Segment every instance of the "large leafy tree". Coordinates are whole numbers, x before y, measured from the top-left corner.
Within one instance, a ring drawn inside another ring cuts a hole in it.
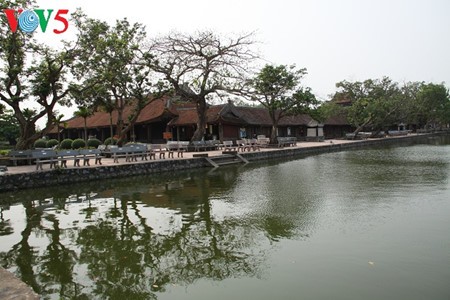
[[[52,130],[56,104],[67,105],[71,77],[69,71],[80,49],[67,44],[60,50],[56,51],[36,42],[31,34],[25,34],[21,30],[11,31],[5,16],[1,13],[0,21],[0,101],[13,111],[19,125],[20,133],[16,147],[18,149],[27,149],[41,136]],[[2,7],[19,7],[26,8],[30,5],[29,1],[2,1]],[[37,131],[36,124],[39,120],[46,120],[44,126],[40,132]]]
[[[416,119],[418,124],[425,127],[432,126],[437,126],[443,124],[448,124],[450,121],[450,98],[448,89],[443,84],[425,83],[420,83],[413,105],[413,115]]]
[[[399,121],[398,114],[402,106],[406,103],[405,99],[405,95],[401,90],[396,82],[387,77],[380,79],[369,79],[362,82],[357,81],[355,82],[343,81],[336,84],[338,90],[333,97],[335,99],[346,99],[352,102],[348,108],[348,112],[347,116],[352,125],[356,126],[355,135],[365,128],[369,128],[375,131],[379,131],[386,127]]]
[[[144,26],[138,23],[132,24],[126,19],[118,20],[114,26],[110,26],[105,22],[88,18],[82,14],[78,14],[78,24],[81,29],[78,39],[81,47],[94,50],[83,56],[76,68],[79,78],[84,80],[83,85],[94,86],[91,89],[73,93],[77,103],[83,106],[96,107],[100,106],[114,107],[118,115],[116,126],[119,138],[123,140],[134,125],[142,109],[159,93],[158,85],[152,82],[150,63],[151,57],[147,52],[143,52],[141,43],[145,40],[146,34]],[[132,114],[126,120],[124,113],[126,106],[131,107]]]
[[[192,138],[193,141],[204,139],[206,123],[207,100],[215,95],[233,90],[236,84],[242,80],[247,72],[249,63],[258,56],[250,49],[254,42],[251,34],[245,34],[232,38],[227,39],[219,36],[207,30],[190,35],[178,33],[173,33],[166,36],[154,39],[150,43],[150,50],[154,57],[153,69],[162,75],[165,80],[170,83],[176,94],[196,104],[198,117],[197,127]]]
[[[243,95],[250,100],[258,102],[268,110],[272,124],[271,137],[271,142],[276,142],[277,130],[279,121],[286,116],[298,114],[307,112],[318,103],[310,88],[301,86],[301,80],[306,73],[306,69],[296,69],[295,66],[277,65],[266,65],[256,74],[254,78],[249,81],[247,87],[242,90]]]

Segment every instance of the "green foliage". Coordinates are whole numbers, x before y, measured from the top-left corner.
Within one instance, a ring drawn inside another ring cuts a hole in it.
[[[300,81],[306,73],[306,69],[295,70],[295,66],[289,66],[281,65],[277,66],[269,65],[265,65],[259,72],[254,79],[249,82],[251,87],[253,88],[252,93],[248,94],[251,100],[256,101],[268,109],[271,114],[275,114],[276,111],[279,115],[279,119],[286,115],[302,113],[306,111],[318,103],[315,97],[309,88],[304,88],[300,86]]]
[[[343,81],[336,84],[339,90],[333,95],[333,103],[347,103],[352,104],[345,108],[348,113],[348,120],[359,129],[365,127],[371,130],[381,130],[402,123],[415,125],[418,129],[429,125],[446,124],[450,123],[450,101],[448,89],[442,84],[437,84],[418,82],[409,82],[400,88],[398,84],[387,77],[380,79],[370,79],[363,82],[353,82]],[[342,105],[335,106],[342,110]]]
[[[71,147],[73,148],[71,149],[76,149],[85,148],[86,146],[86,142],[82,139],[75,139],[72,143]]]
[[[3,106],[2,112],[0,114],[0,140],[4,140],[9,142],[12,145],[14,145],[17,138],[19,137],[20,133],[20,129],[19,124],[13,113],[13,111],[9,110],[5,110]]]
[[[101,145],[101,141],[98,139],[89,139],[87,142],[87,146],[90,148],[98,148],[99,145]]]
[[[0,156],[7,156],[9,154],[10,150],[0,150]]]
[[[450,101],[449,92],[447,88],[442,84],[436,84],[430,83],[428,84],[422,84],[417,94],[415,111],[417,113],[417,117],[420,121],[418,122],[424,123],[428,125],[432,123],[437,124],[448,124],[450,121]]]
[[[74,115],[78,117],[82,117],[82,118],[86,119],[93,114],[93,111],[89,108],[84,106],[80,106],[77,111],[74,112]]]
[[[351,105],[348,109],[347,117],[351,124],[355,126],[360,130],[364,127],[368,127],[372,130],[381,130],[387,128],[392,125],[398,123],[398,114],[403,103],[404,97],[397,83],[392,81],[389,77],[385,77],[381,79],[369,79],[362,82],[353,82],[343,81],[336,84],[339,89],[333,98],[340,100],[344,99],[350,101]]]
[[[114,138],[108,137],[110,138],[105,139],[104,144],[107,145],[117,145],[118,140]]]
[[[39,139],[34,142],[34,147],[37,148],[46,148],[47,146],[47,140],[43,139]]]
[[[310,112],[310,114],[312,118],[321,122],[325,122],[328,118],[338,115],[347,115],[346,108],[340,105],[339,105],[332,101],[328,101],[323,103],[318,107]]]
[[[34,33],[24,33],[20,29],[13,33],[8,27],[4,13],[0,19],[0,95],[1,101],[6,107],[13,108],[20,129],[16,149],[29,149],[39,137],[48,133],[53,127],[52,122],[46,122],[42,129],[38,131],[36,125],[40,120],[54,116],[56,105],[69,105],[68,92],[72,80],[80,80],[72,75],[73,63],[77,60],[77,56],[84,52],[93,52],[88,48],[81,48],[75,43],[66,43],[60,49],[53,49],[44,43],[37,42],[34,38]],[[13,7],[19,7],[26,9],[34,6],[34,1],[17,0],[19,1],[2,1],[2,8]],[[26,101],[33,99],[34,109],[27,108]]]
[[[73,141],[72,139],[64,139],[60,144],[60,149],[64,149],[67,150],[72,149],[72,145]]]
[[[58,140],[54,139],[51,139],[46,142],[46,147],[48,148],[52,148],[57,145],[59,144]]]
[[[250,100],[258,102],[268,110],[272,121],[273,131],[272,129],[271,140],[274,141],[276,136],[276,130],[279,120],[288,115],[294,115],[308,112],[312,108],[319,103],[308,87],[305,88],[300,85],[300,81],[306,73],[306,69],[302,69],[296,70],[294,66],[278,65],[280,66],[267,65],[258,72],[255,77],[248,82],[249,90],[243,92]]]
[[[96,50],[90,53],[86,53],[86,57],[80,61],[75,70],[83,79],[81,84],[75,88],[72,95],[78,105],[92,107],[102,107],[110,112],[117,110],[117,136],[124,136],[133,126],[142,110],[149,102],[156,89],[152,79],[149,61],[153,59],[142,43],[146,38],[146,32],[144,26],[138,23],[131,24],[127,19],[117,20],[113,27],[104,22],[84,17],[80,17],[79,23],[81,28],[78,40],[81,47]],[[126,122],[123,118],[126,107],[130,109],[132,117]],[[92,85],[92,89],[85,91],[84,86]]]

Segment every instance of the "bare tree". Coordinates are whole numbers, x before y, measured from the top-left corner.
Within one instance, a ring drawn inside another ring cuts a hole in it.
[[[176,94],[195,103],[197,107],[198,118],[197,127],[192,139],[193,141],[200,140],[204,137],[206,124],[207,99],[222,92],[232,91],[236,84],[244,79],[248,71],[250,63],[257,58],[256,53],[251,50],[251,46],[255,44],[252,33],[240,35],[233,38],[223,38],[210,31],[203,31],[192,35],[173,33],[163,37],[152,40],[149,45],[150,51],[155,59],[152,68],[163,76],[172,86]]]

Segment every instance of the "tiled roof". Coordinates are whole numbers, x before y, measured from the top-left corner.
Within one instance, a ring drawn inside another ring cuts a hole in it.
[[[216,123],[220,121],[227,123],[254,125],[271,126],[272,123],[267,109],[254,107],[239,107],[229,104],[222,105],[210,106],[207,112],[207,123]],[[171,126],[184,126],[197,124],[198,118],[197,112],[194,107],[190,109],[180,109],[176,110],[177,117],[168,123]],[[279,125],[282,126],[307,125],[313,120],[309,115],[303,114],[293,116],[286,116],[280,120]]]
[[[169,98],[164,98],[150,102],[141,112],[136,123],[137,124],[149,123],[158,121],[164,118],[172,118],[168,125],[171,126],[181,126],[196,125],[198,118],[196,104],[187,102],[174,102]],[[220,122],[225,123],[248,125],[252,125],[271,126],[272,123],[267,109],[256,107],[237,107],[229,103],[227,104],[210,106],[207,111],[207,123],[212,124]],[[110,127],[110,116],[108,113],[99,111],[87,119],[87,127],[91,128]],[[283,126],[307,125],[313,120],[309,115],[303,114],[292,116],[286,116],[280,120],[279,125]],[[80,117],[74,117],[67,121],[68,128],[84,128],[84,119]],[[123,115],[123,119],[126,123],[132,111],[132,106],[127,106]],[[115,126],[117,122],[117,111],[112,113],[112,122]]]
[[[170,121],[168,125],[173,126],[182,126],[193,125],[197,124],[198,120],[198,116],[197,111],[195,106],[191,106],[185,105],[182,106],[174,105],[173,113],[177,115],[175,118]],[[207,123],[216,123],[220,117],[220,113],[225,106],[226,105],[217,105],[215,106],[210,106],[207,111]]]
[[[279,123],[280,126],[286,126],[293,125],[291,126],[298,125],[305,125],[312,124],[316,125],[317,123],[317,121],[316,121],[308,115],[306,114],[298,114],[300,115],[291,116],[287,116],[281,119]]]
[[[172,115],[172,110],[168,108],[168,98],[154,100],[145,106],[141,112],[136,122],[136,124],[148,123],[156,121],[160,119],[166,115]],[[87,118],[87,127],[91,128],[106,127],[110,127],[110,116],[108,112],[98,111],[91,116]],[[68,128],[84,128],[84,119],[80,117],[74,117],[66,121]],[[126,106],[123,115],[123,119],[126,124],[128,119],[131,114],[133,110],[133,106]],[[118,116],[117,111],[112,112],[112,123],[116,125]]]

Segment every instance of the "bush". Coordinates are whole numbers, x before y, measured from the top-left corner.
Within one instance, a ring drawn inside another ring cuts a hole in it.
[[[105,139],[104,144],[107,145],[116,145],[117,143],[117,139],[109,137],[110,138]]]
[[[73,141],[72,139],[64,139],[60,144],[60,149],[72,149],[72,145]]]
[[[57,145],[59,144],[58,140],[54,139],[51,139],[46,142],[46,147],[48,148],[52,148]]]
[[[90,139],[87,141],[87,145],[90,149],[91,147],[94,148],[98,148],[98,147],[101,143],[101,141],[95,138],[94,139]]]
[[[34,147],[37,148],[46,148],[47,146],[47,141],[44,139],[39,139],[34,142]]]
[[[121,139],[117,140],[117,145],[119,145],[121,147],[127,144],[128,142],[129,141],[125,138],[123,139]]]
[[[78,149],[86,147],[86,142],[82,139],[75,139],[72,143],[72,149]]]

